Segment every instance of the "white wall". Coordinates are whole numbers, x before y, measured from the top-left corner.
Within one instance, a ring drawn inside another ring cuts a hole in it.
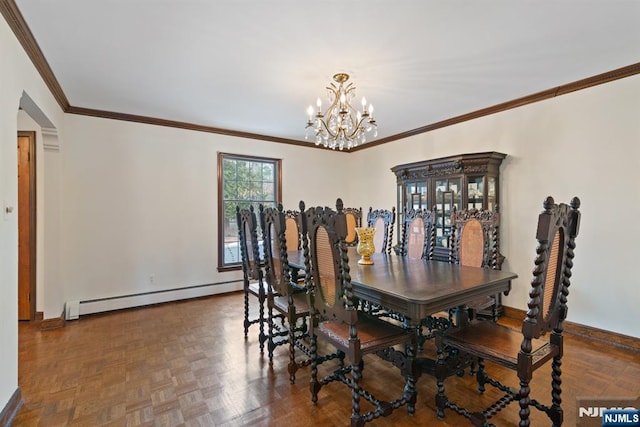
[[[40,108],[41,112],[57,127],[62,123],[62,112],[4,20],[0,18],[0,49],[2,60],[0,68],[0,131],[0,215],[0,410],[2,410],[18,387],[17,380],[18,373],[17,362],[18,347],[17,328],[17,167],[17,131],[18,109],[23,92],[28,93],[30,97]],[[14,207],[13,213],[5,215],[5,205]],[[45,280],[42,276],[38,276],[41,283]]]
[[[148,125],[72,115],[66,115],[67,137],[64,144],[61,183],[64,200],[61,217],[63,283],[67,300],[82,300],[125,295],[222,282],[241,278],[241,272],[221,273],[217,272],[217,151],[283,159],[283,204],[289,208],[297,208],[300,198],[309,204],[335,204],[335,196],[347,193],[342,188],[342,162],[346,165],[347,157],[339,153]]]
[[[574,273],[570,290],[568,320],[575,322],[640,338],[640,322],[637,315],[638,291],[640,280],[635,268],[640,252],[636,242],[640,241],[640,229],[636,224],[640,214],[640,112],[640,75],[563,96],[351,154],[352,176],[368,176],[368,180],[359,180],[353,194],[354,201],[365,206],[391,207],[396,201],[395,175],[388,169],[398,164],[470,152],[496,151],[508,154],[501,167],[501,251],[507,257],[503,269],[515,272],[519,275],[509,296],[504,299],[505,305],[525,310],[535,251],[535,234],[537,218],[545,196],[552,195],[557,201],[568,202],[574,194],[581,198],[582,223],[577,242]]]

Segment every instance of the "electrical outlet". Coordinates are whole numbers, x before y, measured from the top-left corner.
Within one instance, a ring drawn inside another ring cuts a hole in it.
[[[150,275],[149,276],[149,283],[152,284],[153,284],[155,280],[155,276],[152,274]]]

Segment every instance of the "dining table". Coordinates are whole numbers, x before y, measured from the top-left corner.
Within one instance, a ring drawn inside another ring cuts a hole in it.
[[[394,254],[378,253],[371,255],[372,265],[358,264],[360,257],[355,247],[348,247],[349,271],[354,297],[371,305],[381,307],[399,315],[406,327],[419,329],[425,320],[437,313],[462,307],[480,298],[509,292],[511,288],[511,281],[518,277],[515,273],[487,268],[473,267],[440,261],[410,258]],[[288,252],[288,263],[294,274],[301,274],[305,269],[303,250]],[[435,362],[426,358],[420,362],[421,372],[435,374]],[[460,326],[469,319],[464,315],[456,320],[456,326]],[[458,310],[466,314],[467,310]]]

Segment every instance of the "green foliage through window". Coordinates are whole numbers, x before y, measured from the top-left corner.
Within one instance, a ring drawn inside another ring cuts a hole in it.
[[[219,189],[221,189],[221,210],[220,214],[222,217],[220,235],[223,237],[219,246],[221,252],[220,261],[220,267],[226,267],[240,264],[240,259],[236,218],[236,205],[246,209],[252,204],[257,216],[259,203],[269,207],[275,206],[280,199],[279,190],[280,160],[250,157],[220,153],[221,159],[218,163],[222,169],[220,176]]]

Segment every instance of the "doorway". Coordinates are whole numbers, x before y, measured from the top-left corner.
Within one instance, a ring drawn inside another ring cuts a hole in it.
[[[17,139],[18,153],[18,268],[18,320],[34,320],[36,313],[36,210],[35,141],[36,133],[32,132],[19,131]]]

